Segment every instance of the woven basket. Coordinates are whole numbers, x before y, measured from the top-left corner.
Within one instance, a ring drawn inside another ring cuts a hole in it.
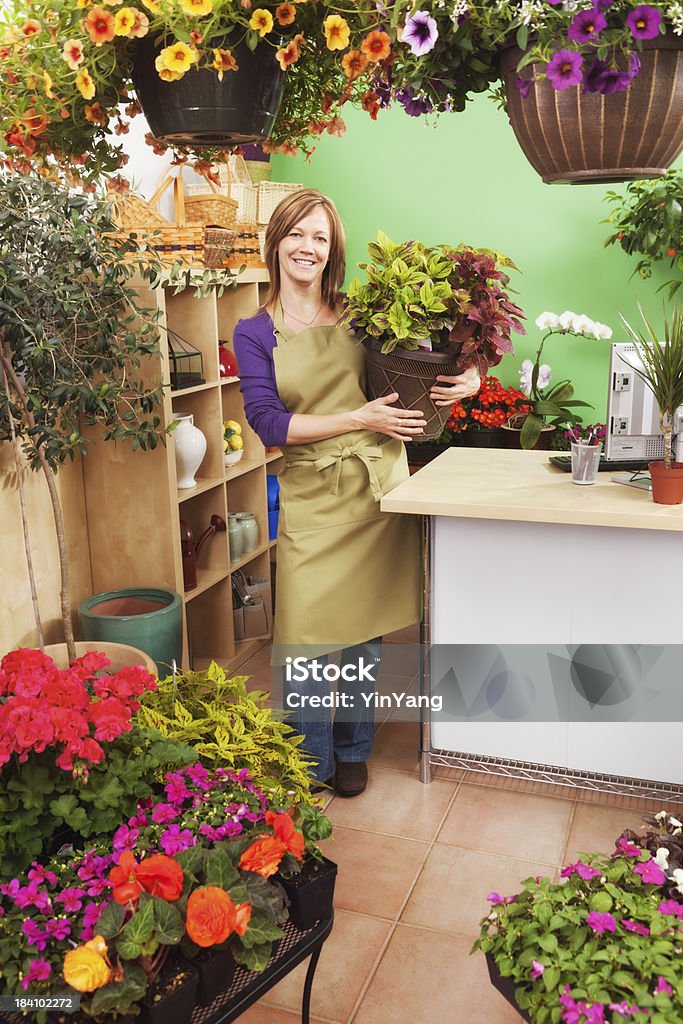
[[[227,266],[235,268],[245,265],[250,268],[263,268],[265,265],[262,259],[259,241],[259,229],[257,224],[239,224],[236,229],[233,249],[228,258]]]
[[[204,233],[204,262],[207,267],[218,268],[228,267],[230,257],[234,249],[237,231],[219,226],[205,226]]]
[[[288,196],[304,188],[302,184],[285,183],[281,182],[261,181],[258,185],[258,214],[257,218],[259,224],[267,224],[278,203]]]
[[[235,225],[238,206],[237,201],[217,191],[208,194],[186,195],[184,200],[186,221],[191,224],[214,225],[231,228]]]
[[[132,193],[112,196],[113,218],[122,230],[110,234],[113,240],[124,240],[134,235],[139,248],[125,255],[125,262],[136,264],[145,262],[154,254],[163,264],[173,265],[179,263],[186,265],[201,263],[204,256],[204,227],[195,225],[181,226],[169,223],[146,200]]]

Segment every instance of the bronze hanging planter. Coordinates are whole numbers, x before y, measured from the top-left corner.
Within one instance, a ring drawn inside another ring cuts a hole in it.
[[[515,46],[506,48],[500,54],[500,67],[507,97],[509,120],[524,154],[545,183],[609,183],[662,176],[683,149],[683,38],[668,34],[643,42],[640,71],[627,90],[607,95],[583,92],[581,86],[558,91],[545,79],[532,82],[525,99],[517,83],[518,77],[530,81],[541,68],[539,63],[528,64],[518,73],[516,68],[524,53]]]

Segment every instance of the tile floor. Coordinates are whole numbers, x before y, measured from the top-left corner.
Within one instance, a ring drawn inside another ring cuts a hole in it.
[[[513,894],[528,875],[554,874],[581,851],[609,849],[623,828],[639,826],[641,812],[662,806],[627,798],[612,798],[540,784],[496,779],[449,769],[437,769],[431,786],[421,785],[417,775],[418,725],[387,718],[378,724],[367,792],[349,801],[333,796],[326,809],[336,828],[324,852],[338,863],[334,929],[323,949],[313,988],[312,1017],[315,1024],[517,1024],[522,1020],[491,987],[482,954],[468,955],[491,890]],[[242,1024],[298,1024],[305,965],[300,966],[239,1019]],[[239,671],[252,677],[251,686],[270,690],[269,649],[265,649]],[[396,647],[387,653],[394,674],[416,685],[415,664]],[[415,639],[408,633],[393,638],[404,644]]]

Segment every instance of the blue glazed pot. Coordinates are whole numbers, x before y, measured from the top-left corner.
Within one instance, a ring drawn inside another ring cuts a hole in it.
[[[130,588],[120,590],[100,593],[85,600],[79,605],[79,618],[83,639],[90,641],[106,641],[127,644],[145,652],[156,662],[160,676],[168,675],[174,659],[179,666],[182,661],[182,598],[174,591],[152,588]]]

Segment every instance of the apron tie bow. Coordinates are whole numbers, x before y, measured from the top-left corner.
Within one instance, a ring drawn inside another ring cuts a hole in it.
[[[382,496],[382,491],[373,461],[383,457],[382,447],[359,444],[353,447],[345,446],[334,452],[327,453],[313,462],[314,468],[319,472],[332,466],[336,466],[336,471],[333,478],[330,493],[337,495],[339,488],[343,461],[352,457],[358,458],[363,464],[367,471],[372,494],[375,501],[379,502]]]

